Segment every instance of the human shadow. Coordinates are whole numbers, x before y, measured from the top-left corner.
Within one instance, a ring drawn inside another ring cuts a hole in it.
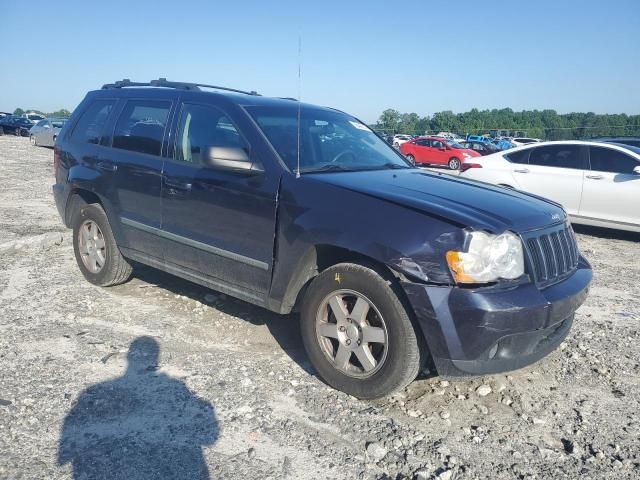
[[[218,425],[212,405],[194,395],[183,382],[157,371],[160,349],[158,342],[151,337],[139,337],[131,343],[127,356],[128,366],[123,376],[91,386],[80,395],[65,419],[61,431],[57,459],[60,466],[71,462],[74,480],[113,479],[209,479],[209,474],[201,447],[213,444],[218,437]]]

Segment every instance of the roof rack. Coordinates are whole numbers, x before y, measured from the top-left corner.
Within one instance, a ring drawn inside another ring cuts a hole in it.
[[[237,89],[204,84],[192,83],[169,81],[165,78],[159,78],[159,79],[146,82],[133,82],[127,78],[110,84],[106,84],[101,87],[103,89],[113,89],[129,87],[141,87],[145,86],[171,88],[195,91],[201,90],[201,87],[227,91],[257,96],[260,95],[255,91],[251,91],[249,92]]]

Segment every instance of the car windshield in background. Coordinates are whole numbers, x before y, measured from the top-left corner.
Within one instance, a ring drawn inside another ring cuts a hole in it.
[[[466,148],[462,145],[456,142],[452,141],[448,141],[445,143],[451,147],[457,149],[463,149]]]
[[[52,121],[51,123],[54,128],[62,128],[63,126],[66,122],[66,120],[63,120],[59,121]]]
[[[343,113],[312,108],[303,107],[300,112],[300,127],[299,131],[300,147],[300,173],[343,171],[352,171],[403,168],[413,168],[392,148],[365,125],[354,118]],[[297,103],[289,107],[263,107],[259,106],[247,107],[248,111],[290,170],[296,171],[298,159],[298,112]]]

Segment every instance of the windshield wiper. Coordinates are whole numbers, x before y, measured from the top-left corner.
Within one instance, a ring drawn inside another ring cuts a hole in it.
[[[320,167],[312,169],[302,170],[302,173],[331,172],[343,172],[354,171],[354,169],[344,167],[338,164],[326,164]]]

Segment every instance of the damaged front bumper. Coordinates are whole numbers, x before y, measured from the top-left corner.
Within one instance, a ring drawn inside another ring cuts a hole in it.
[[[452,286],[440,286],[406,282],[402,284],[423,332],[438,373],[443,376],[464,376],[488,374],[517,369],[535,362],[555,349],[566,336],[571,327],[575,311],[584,302],[592,276],[591,268],[585,258],[581,257],[575,273],[558,283],[540,290],[533,282],[505,288],[499,286],[469,289]]]

